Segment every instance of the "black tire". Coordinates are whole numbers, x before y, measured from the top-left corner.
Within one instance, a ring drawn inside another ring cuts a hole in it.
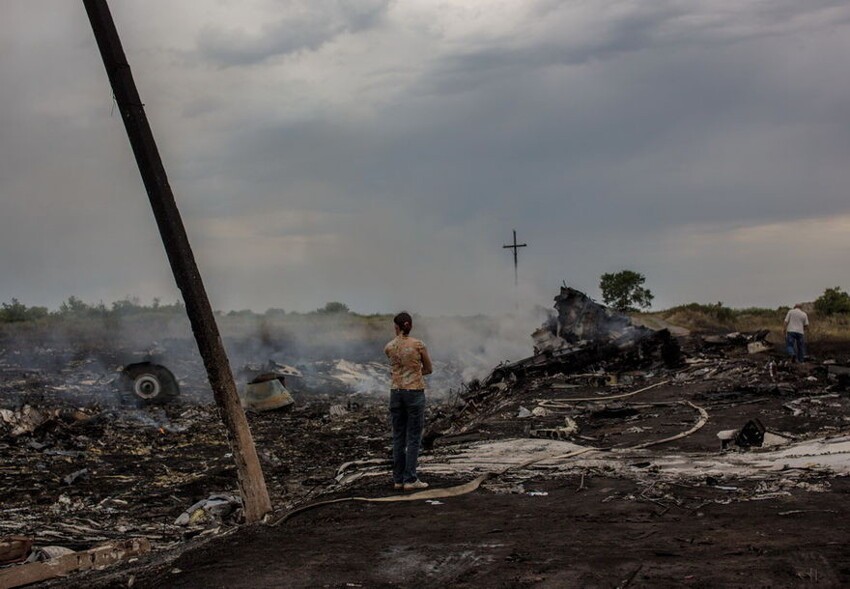
[[[123,370],[122,387],[126,395],[133,400],[140,406],[155,405],[163,405],[173,401],[180,393],[178,382],[173,373],[164,366],[147,362],[127,365]]]

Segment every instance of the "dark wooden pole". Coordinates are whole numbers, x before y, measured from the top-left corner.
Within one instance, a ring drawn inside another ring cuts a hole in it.
[[[160,156],[106,0],[83,0],[129,138],[153,211],[176,282],[183,296],[187,312],[229,440],[236,463],[239,483],[247,522],[257,521],[271,511],[271,503],[248,424],[239,400],[230,366],[196,262]]]
[[[518,286],[518,248],[527,247],[527,243],[519,244],[518,245],[516,235],[516,230],[513,230],[513,244],[505,245],[502,248],[513,249],[513,253],[515,270],[515,286]]]

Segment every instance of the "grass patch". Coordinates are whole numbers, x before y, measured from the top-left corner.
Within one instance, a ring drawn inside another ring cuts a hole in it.
[[[781,341],[784,328],[784,318],[789,308],[781,307],[774,309],[753,307],[737,309],[730,308],[721,303],[711,304],[691,303],[656,312],[640,314],[645,317],[657,318],[677,326],[683,327],[698,333],[751,332],[765,329],[771,331],[771,341]],[[810,322],[807,338],[811,341],[850,341],[850,314],[841,314],[825,315],[810,309],[808,313]]]

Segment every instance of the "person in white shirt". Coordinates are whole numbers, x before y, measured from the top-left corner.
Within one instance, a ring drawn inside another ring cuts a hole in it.
[[[801,304],[797,303],[792,310],[791,308],[787,313],[784,321],[786,340],[786,348],[788,353],[795,362],[803,363],[805,359],[805,329],[809,324],[808,316],[801,308]]]

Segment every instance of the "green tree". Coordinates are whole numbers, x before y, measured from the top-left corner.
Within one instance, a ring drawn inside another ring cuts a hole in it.
[[[841,313],[850,313],[850,295],[837,286],[832,288],[827,288],[822,295],[815,300],[814,306],[817,313],[825,315],[831,315]]]
[[[10,302],[6,303],[4,302],[0,308],[0,322],[10,323],[15,322],[35,321],[48,316],[49,312],[46,307],[29,307],[19,302],[18,298],[12,298]]]
[[[22,322],[27,321],[27,307],[17,299],[13,297],[9,303],[2,303],[2,311],[0,311],[3,322],[11,323],[12,322]]]
[[[92,309],[92,307],[84,302],[80,299],[74,296],[71,296],[59,306],[59,315],[83,315],[89,313]]]
[[[49,316],[49,311],[47,307],[39,306],[32,306],[27,309],[27,320],[33,321],[45,318]]]
[[[328,302],[324,307],[316,310],[316,313],[323,314],[349,313],[350,311],[349,307],[343,303],[339,302]]]
[[[616,310],[622,312],[634,311],[638,308],[649,308],[654,297],[650,290],[642,286],[646,277],[639,273],[629,270],[623,270],[615,273],[606,273],[602,275],[599,286],[602,293],[603,301]]]
[[[115,301],[112,304],[112,313],[118,315],[126,315],[137,314],[146,309],[141,305],[139,297],[132,297],[128,295],[128,296],[121,300]]]

